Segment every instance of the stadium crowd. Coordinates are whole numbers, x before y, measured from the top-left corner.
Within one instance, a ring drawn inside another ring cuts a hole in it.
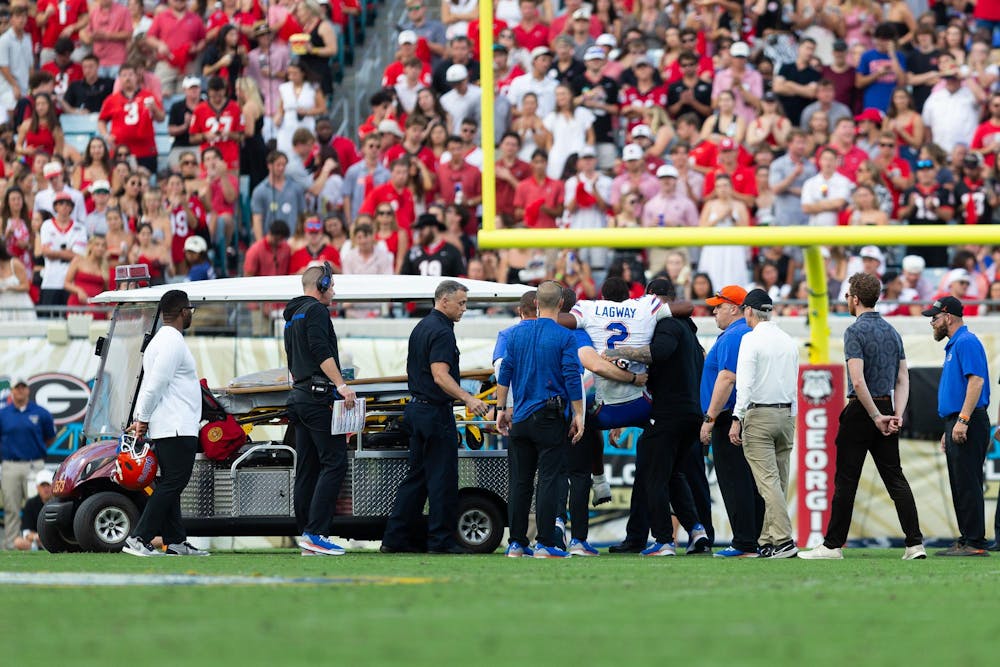
[[[334,71],[346,27],[360,12],[356,1],[285,0],[265,6],[255,0],[138,2],[14,0],[0,12],[0,165],[4,249],[0,251],[0,318],[36,317],[31,304],[76,306],[110,285],[117,263],[147,263],[155,282],[300,272],[323,258],[341,272],[453,275],[535,284],[553,277],[592,299],[606,276],[624,277],[638,295],[650,277],[667,277],[689,297],[702,300],[727,283],[763,288],[785,314],[800,314],[806,291],[799,248],[739,247],[478,251],[476,244],[482,201],[478,10],[475,2],[409,0],[368,117],[344,136],[335,135],[328,109],[346,91],[335,88]],[[566,228],[781,225],[990,224],[1000,215],[1000,189],[996,175],[1000,133],[1000,2],[746,1],[567,0],[562,8],[547,0],[497,0],[493,27],[497,222],[499,227]],[[839,305],[849,275],[861,270],[883,279],[886,315],[913,315],[933,297],[950,294],[966,302],[969,316],[993,311],[1000,294],[997,247],[827,247],[828,294]]]

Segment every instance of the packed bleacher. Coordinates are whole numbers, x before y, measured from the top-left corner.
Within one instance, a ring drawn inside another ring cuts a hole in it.
[[[494,137],[482,137],[478,2],[466,0],[388,6],[367,0],[247,0],[150,2],[102,0],[15,0],[0,9],[0,175],[3,179],[0,320],[64,313],[111,286],[117,264],[146,263],[154,282],[297,273],[323,260],[342,272],[444,274],[528,284],[552,277],[593,298],[606,276],[623,276],[639,294],[650,277],[668,277],[692,299],[701,300],[726,284],[763,287],[787,315],[803,314],[806,295],[801,248],[705,247],[480,251],[475,240],[481,224],[483,140],[495,143],[497,228],[675,227],[992,224],[1000,220],[1000,188],[996,175],[1000,129],[1000,0],[963,2],[846,0],[829,2],[582,0],[499,0],[493,4]],[[986,246],[824,248],[831,302],[840,304],[848,276],[859,270],[880,276],[885,288],[885,315],[911,315],[936,296],[950,294],[968,302],[968,316],[1000,308],[999,249]],[[390,44],[378,91],[362,99],[363,116],[337,132],[331,111],[338,99],[354,99],[360,88],[342,85],[371,12],[397,12],[395,34],[367,34]]]

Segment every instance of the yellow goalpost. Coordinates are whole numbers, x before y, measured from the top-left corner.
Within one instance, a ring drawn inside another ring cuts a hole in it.
[[[667,247],[718,245],[766,246],[775,245],[800,246],[804,248],[806,276],[809,289],[810,364],[827,363],[829,359],[828,295],[825,264],[819,248],[824,245],[891,245],[922,246],[965,244],[1000,245],[1000,225],[880,226],[842,226],[834,227],[782,226],[715,228],[613,228],[586,230],[549,229],[496,229],[494,121],[493,38],[493,0],[480,0],[480,84],[482,89],[481,128],[483,158],[482,181],[482,228],[478,235],[478,246],[485,249],[598,247],[613,248]]]

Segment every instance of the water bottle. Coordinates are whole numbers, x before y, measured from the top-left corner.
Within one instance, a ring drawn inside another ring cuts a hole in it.
[[[454,204],[458,206],[462,206],[463,200],[462,187],[460,183],[456,183],[454,187]]]
[[[665,227],[665,217],[662,213],[658,215],[658,226],[661,227]]]
[[[567,255],[566,260],[565,274],[569,275],[573,275],[575,272],[576,254],[571,250]]]

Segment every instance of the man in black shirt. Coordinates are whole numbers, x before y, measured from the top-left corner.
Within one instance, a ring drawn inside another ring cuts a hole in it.
[[[939,184],[937,178],[937,170],[932,160],[921,160],[916,163],[916,184],[904,193],[900,201],[899,217],[911,225],[937,225],[946,224],[955,216],[953,192]],[[908,246],[906,254],[923,256],[927,266],[943,267],[948,265],[948,248],[944,246]]]
[[[445,225],[432,214],[425,213],[418,218],[414,228],[418,234],[418,243],[411,248],[404,262],[400,273],[406,275],[417,275],[454,277],[464,274],[465,267],[461,252],[442,237],[442,232],[446,229]]]
[[[935,46],[936,35],[934,29],[926,27],[919,27],[915,34],[915,48],[907,54],[906,60],[910,83],[913,89],[913,100],[914,108],[918,113],[922,112],[924,104],[931,93],[935,84],[940,80],[938,61],[940,53]]]
[[[698,55],[692,51],[683,51],[677,59],[682,73],[682,78],[669,86],[668,93],[668,105],[667,109],[671,118],[679,118],[682,114],[690,112],[696,114],[702,123],[712,112],[711,98],[712,84],[704,81],[698,75]]]
[[[992,222],[993,210],[998,204],[999,197],[997,192],[996,183],[983,177],[983,159],[979,154],[970,152],[963,158],[963,167],[964,175],[955,186],[954,192],[955,200],[955,219],[960,224],[987,224]]]
[[[15,550],[32,551],[44,548],[39,539],[37,529],[38,519],[45,503],[52,498],[52,487],[53,473],[49,470],[41,469],[35,477],[37,494],[27,499],[21,511],[21,534],[14,539],[14,546]]]
[[[449,57],[441,60],[433,69],[432,78],[432,87],[439,97],[452,89],[453,84],[448,82],[446,75],[448,68],[455,64],[463,64],[468,70],[468,83],[473,84],[478,84],[480,76],[480,63],[474,59],[476,54],[472,54],[472,47],[469,38],[463,35],[459,35],[452,38],[448,43]]]
[[[82,59],[81,64],[83,79],[69,83],[67,90],[63,96],[64,106],[64,111],[68,113],[98,113],[105,98],[113,92],[114,80],[110,78],[98,77],[99,63],[97,56],[89,55]]]
[[[436,288],[434,309],[413,328],[408,343],[407,368],[408,387],[412,397],[404,408],[403,425],[409,436],[409,468],[396,493],[394,506],[388,520],[381,548],[382,553],[422,551],[425,542],[430,553],[466,553],[455,541],[458,499],[457,430],[452,406],[454,400],[462,401],[470,413],[481,416],[487,413],[486,404],[460,387],[459,354],[453,325],[460,320],[467,307],[467,288],[457,281],[444,280]],[[426,534],[419,533],[425,500],[429,501],[429,517]]]
[[[182,84],[184,97],[171,104],[168,115],[168,133],[174,138],[172,149],[188,148],[193,145],[190,139],[189,130],[195,109],[201,103],[201,81],[196,77],[185,77]]]
[[[650,419],[637,444],[636,463],[636,476],[633,493],[645,493],[645,510],[654,539],[654,544],[641,552],[644,556],[675,556],[670,506],[692,538],[689,553],[710,553],[709,541],[704,528],[698,520],[702,510],[696,510],[692,497],[692,486],[697,480],[686,479],[684,473],[691,469],[689,458],[701,448],[697,445],[702,418],[700,399],[700,381],[705,354],[696,337],[697,328],[689,318],[672,317],[658,320],[649,346],[635,348],[616,348],[605,353],[609,358],[622,357],[650,364],[646,388],[652,399]],[[668,279],[652,280],[646,291],[666,303],[675,300],[674,288]]]
[[[821,77],[821,73],[809,66],[816,48],[816,42],[808,37],[801,40],[798,49],[796,61],[781,67],[778,71],[774,81],[773,92],[777,94],[787,117],[794,126],[799,126],[802,110],[816,98],[817,84]]]
[[[614,135],[613,120],[619,112],[619,85],[612,79],[602,74],[607,61],[603,47],[594,46],[587,49],[584,59],[585,70],[571,82],[575,97],[574,103],[590,110],[596,116],[592,126],[595,136],[595,141],[598,158],[598,169],[609,170],[613,167],[618,154]]]
[[[310,267],[302,275],[303,295],[290,301],[284,311],[284,344],[290,375],[293,382],[288,401],[290,421],[295,431],[296,462],[294,500],[296,519],[302,538],[299,542],[303,555],[343,555],[344,549],[331,541],[329,535],[336,503],[347,468],[346,435],[331,435],[331,407],[334,399],[343,399],[348,410],[354,407],[356,394],[346,383],[341,371],[336,333],[330,320],[329,307],[334,295],[332,267],[326,262],[323,267]]]

